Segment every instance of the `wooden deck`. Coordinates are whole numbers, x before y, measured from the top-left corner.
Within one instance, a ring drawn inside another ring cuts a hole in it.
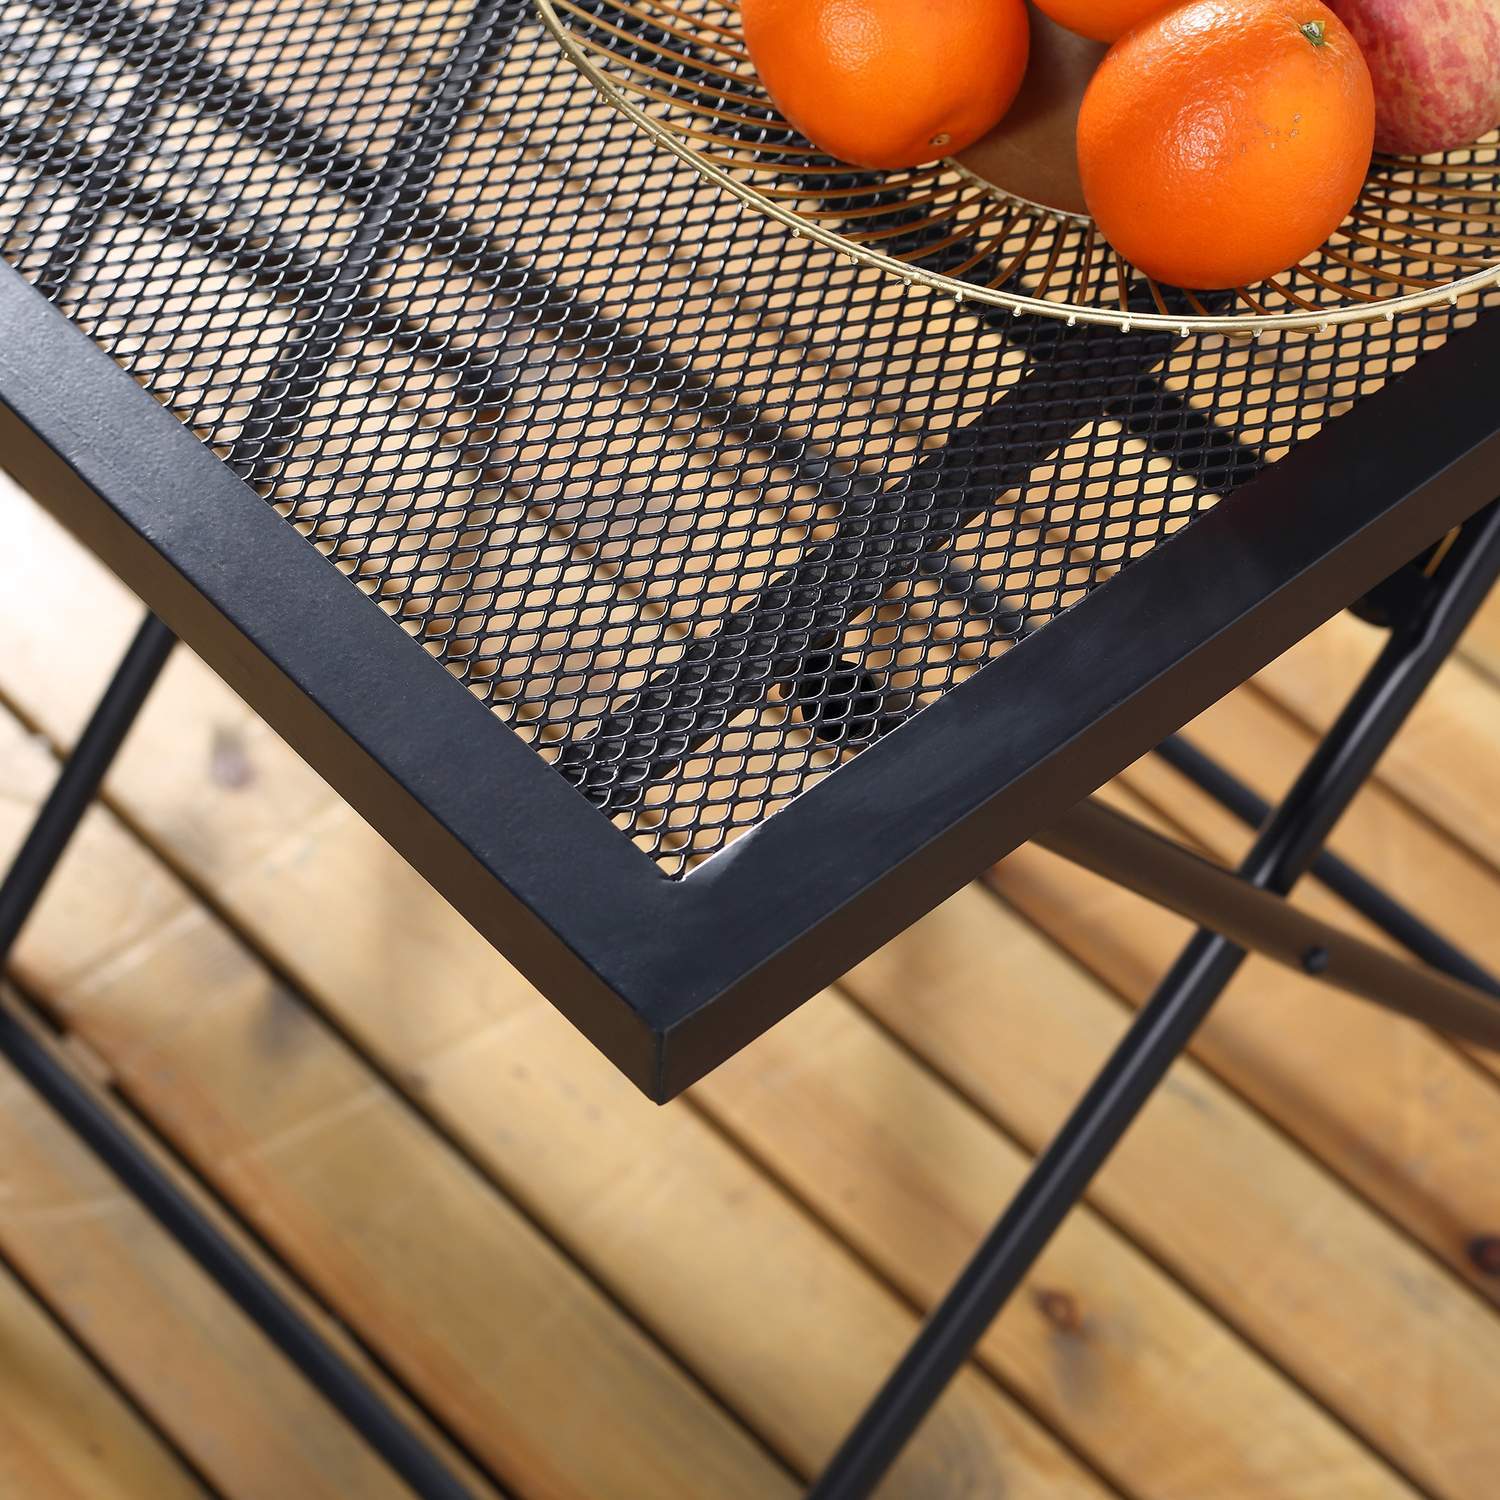
[[[469,1476],[477,1495],[532,1500],[761,1500],[792,1496],[819,1465],[980,1236],[1186,933],[1184,924],[1036,850],[1022,850],[666,1110],[645,1103],[190,655],[179,653],[20,948],[5,1001],[44,1025],[362,1366]],[[1500,1231],[1500,1064],[1258,961],[1249,967],[887,1485],[889,1497],[1031,1500],[1491,1500],[1500,1490],[1500,1276],[1479,1269],[1473,1242]],[[373,1500],[405,1492],[14,1078],[0,1072],[0,1498]],[[1340,850],[1494,965],[1500,957],[1500,601],[1446,672],[1336,841]],[[136,604],[22,495],[0,490],[0,851],[12,849],[140,613]],[[1380,637],[1343,617],[1202,719],[1197,740],[1270,796],[1283,787]],[[1109,790],[1112,799],[1229,859],[1247,835],[1161,764],[1145,761]],[[1306,902],[1359,926],[1321,890]]]

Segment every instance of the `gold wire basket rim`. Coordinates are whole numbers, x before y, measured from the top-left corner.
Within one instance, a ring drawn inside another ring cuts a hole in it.
[[[788,228],[794,235],[819,243],[843,257],[944,295],[959,305],[970,302],[1007,310],[1016,317],[1031,313],[1075,326],[1080,323],[1113,327],[1125,333],[1140,330],[1250,337],[1286,330],[1326,332],[1336,327],[1393,323],[1398,316],[1444,304],[1455,307],[1465,296],[1500,286],[1500,251],[1496,263],[1443,284],[1372,301],[1351,300],[1344,306],[1272,313],[1194,314],[1141,311],[1034,296],[970,282],[880,253],[808,219],[759,192],[680,139],[637,104],[590,57],[558,13],[552,0],[533,0],[544,25],[574,66],[588,79],[605,100],[656,142],[733,196]],[[940,163],[1008,200],[1025,206],[1029,201],[975,175],[960,162],[948,157]],[[1091,216],[1031,204],[1058,218],[1093,224]]]

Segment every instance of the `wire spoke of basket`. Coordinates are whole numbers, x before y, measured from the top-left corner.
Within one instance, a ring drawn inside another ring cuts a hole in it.
[[[663,68],[629,53],[615,51],[590,37],[583,40],[582,45],[600,58],[629,74],[638,74],[657,79],[671,86],[673,91],[667,96],[670,101],[700,113],[719,113],[721,118],[748,120],[758,125],[770,124],[789,133],[792,128],[778,113],[769,98],[759,93],[746,93],[724,87],[718,83],[698,80],[682,67]],[[693,96],[700,95],[740,106],[740,113],[722,113]],[[685,69],[690,70],[699,66],[691,59],[684,59]],[[726,75],[734,81],[745,83],[751,80]]]
[[[806,161],[779,162],[741,153],[776,152],[776,146],[732,140],[652,118],[652,122],[660,131],[663,139],[670,138],[683,157],[701,169],[706,164],[731,175],[737,172],[750,176],[794,176],[804,181],[817,167]],[[768,205],[775,191],[767,186],[751,187],[736,180],[733,187],[745,197],[759,206]],[[716,151],[701,151],[683,142],[696,140],[716,146]],[[780,212],[795,212],[783,208]]]
[[[866,188],[866,193],[880,193],[881,201],[868,205],[853,207],[842,205],[819,209],[807,208],[800,210],[802,217],[815,220],[828,218],[842,221],[889,215],[934,204],[950,196],[963,185],[961,179],[938,179],[938,185],[926,193],[903,197],[899,203],[891,203],[888,191]],[[1002,196],[992,190],[983,196],[1001,202]],[[806,190],[809,196],[828,196],[813,190]],[[912,228],[916,225],[909,224],[902,227]]]
[[[972,239],[977,231],[1008,210],[1004,200],[991,193],[987,198],[987,206],[982,212],[942,238],[929,244],[925,244],[917,251],[899,254],[898,259],[930,258],[966,240]],[[945,273],[950,278],[954,276],[954,270],[950,269]]]
[[[900,205],[889,202],[892,191],[943,180],[946,174],[943,164],[937,164],[904,181],[897,179],[893,182],[894,174],[874,174],[865,169],[846,167],[840,169],[839,176],[864,175],[868,180],[849,187],[799,186],[791,187],[779,186],[760,189],[768,196],[777,198],[823,200],[877,196],[882,198],[882,211],[897,211]],[[931,195],[924,195],[922,202],[929,201]],[[908,204],[915,200],[909,198],[904,200]]]
[[[689,67],[753,88],[755,80],[744,73],[668,47],[656,46],[659,56],[680,62]],[[640,45],[641,39],[638,34],[576,4],[574,0],[552,0],[558,8],[579,17],[587,26],[600,28],[633,45]],[[657,17],[649,17],[637,8],[615,1],[614,10],[682,41],[687,46],[702,48],[705,44],[703,40],[685,35]],[[747,61],[743,49],[732,49],[710,41],[708,46],[743,63]]]
[[[1040,299],[1045,299],[1056,271],[1065,240],[1060,228],[1054,227],[1052,247],[1036,284],[1033,288],[1033,295]]]
[[[1024,210],[1018,200],[997,200],[1001,208],[1008,216],[1003,224],[994,232],[980,240],[975,250],[964,260],[948,269],[947,275],[955,280],[964,277],[971,270],[996,256],[1011,239],[1014,227]]]
[[[764,115],[740,113],[718,109],[679,92],[665,92],[638,81],[633,77],[616,77],[616,86],[647,98],[685,110],[696,116],[760,130],[771,130],[791,134],[791,127],[776,114],[768,102],[759,105]],[[587,42],[585,46],[633,73],[641,73],[680,86],[684,81],[679,77],[625,58]],[[823,157],[826,153],[808,144],[788,144],[784,149],[791,154]],[[724,97],[719,90],[708,90],[720,97]]]
[[[700,11],[693,16],[692,24],[713,32],[726,38],[735,46],[742,46],[743,36],[740,26],[712,20]],[[726,5],[720,9],[729,9]]]
[[[1431,244],[1455,244],[1492,252],[1492,256],[1500,250],[1500,236],[1482,237],[1471,235],[1462,235],[1445,230],[1440,233],[1406,222],[1396,222],[1373,215],[1357,208],[1350,216],[1348,223],[1364,224],[1383,230],[1387,235],[1425,236]],[[1382,240],[1382,245],[1419,259],[1425,254],[1425,249],[1404,245],[1394,245],[1388,240]]]
[[[1422,219],[1438,222],[1465,224],[1483,223],[1500,226],[1500,215],[1462,210],[1449,213],[1426,204],[1398,202],[1377,193],[1365,192],[1359,201],[1361,205],[1368,204],[1418,215]]]
[[[628,0],[607,0],[612,9],[640,21],[643,25],[671,36],[691,47],[709,47],[740,62],[748,61],[743,36],[738,27],[732,27],[713,21],[703,13],[689,15],[683,6],[664,7],[655,3],[645,8]],[[701,36],[702,31],[712,33],[708,38]],[[585,11],[584,15],[591,20],[591,14]]]
[[[720,160],[721,165],[736,164],[745,170],[757,172],[794,172],[804,175],[814,169],[833,170],[828,158],[814,148],[771,142],[748,141],[683,124],[676,120],[663,120],[648,116],[665,133],[717,147],[729,154]],[[798,158],[795,162],[782,163],[759,160],[742,161],[733,154],[746,151]]]
[[[1405,158],[1381,152],[1375,152],[1372,164],[1376,167],[1455,175],[1478,174],[1494,174],[1500,165],[1500,160],[1495,153],[1500,149],[1492,144],[1469,149],[1492,153],[1488,161],[1455,161],[1450,158],[1435,161],[1430,158]]]
[[[1457,179],[1460,183],[1467,179],[1493,179],[1500,170],[1500,153],[1488,160],[1459,162],[1401,161],[1376,157],[1372,163],[1371,174],[1380,169],[1402,170],[1418,175],[1434,190],[1439,190],[1440,180],[1446,178]]]
[[[1158,283],[1155,278],[1145,276],[1143,278],[1158,312],[1164,316],[1170,316],[1170,310],[1167,305]]]
[[[1242,341],[1257,337],[1261,330],[1257,322],[1253,323],[1248,319],[1240,319],[1240,325],[1220,329],[1225,337]],[[1184,289],[1183,295],[1195,318],[1212,319],[1216,316],[1195,293]],[[1265,311],[1243,288],[1231,289],[1233,300],[1244,300],[1249,307],[1263,315]]]
[[[601,47],[591,41],[586,46],[621,69],[653,78],[672,86],[673,91],[665,96],[670,101],[696,113],[733,121],[790,131],[791,127],[775,111],[766,99],[727,89],[715,84],[697,81],[681,73],[654,66]],[[723,111],[693,96],[698,95],[740,106],[739,111]]]
[[[1348,285],[1338,283],[1331,280],[1312,267],[1304,266],[1298,268],[1298,272],[1318,286],[1340,297],[1351,296],[1363,303],[1371,303],[1389,300],[1389,298]]]
[[[1031,254],[1033,246],[1045,227],[1046,221],[1033,209],[1029,214],[1031,221],[1031,228],[1022,247],[1008,264],[984,285],[990,289],[999,289],[1022,269]]]
[[[1326,245],[1321,252],[1326,258],[1357,272],[1387,284],[1420,290],[1444,286],[1448,283],[1383,268],[1368,261],[1358,261],[1346,255],[1333,245]],[[1364,295],[1351,287],[1343,285],[1340,290],[1356,296]],[[1386,300],[1377,296],[1372,300]],[[1306,267],[1306,274],[1313,274]]]
[[[1351,227],[1353,221],[1362,221],[1362,216],[1354,215],[1340,232],[1353,243],[1392,254],[1397,254],[1417,263],[1434,263],[1472,270],[1483,269],[1492,264],[1492,261],[1472,256],[1459,255],[1432,248],[1428,245],[1397,244],[1390,239],[1371,236]],[[1401,226],[1385,226],[1390,233],[1397,232]],[[1470,241],[1475,244],[1488,245],[1490,242]],[[1455,243],[1446,238],[1441,243]]]
[[[1268,319],[1274,316],[1264,303],[1254,296],[1250,289],[1245,287],[1235,288],[1235,297],[1247,306],[1254,317],[1261,320]]]
[[[1413,179],[1409,180],[1401,177],[1393,178],[1374,173],[1367,178],[1367,186],[1397,190],[1409,191],[1444,200],[1453,199],[1481,199],[1493,202],[1500,198],[1500,185],[1480,188],[1460,188],[1442,184],[1431,184],[1420,181],[1424,169],[1413,167]]]
[[[1325,311],[1316,303],[1307,300],[1279,277],[1266,278],[1265,284],[1295,306],[1306,312],[1319,313]]]
[[[1082,267],[1079,278],[1079,286],[1086,290],[1091,287],[1094,273],[1094,258],[1098,252],[1100,237],[1095,224],[1091,221],[1087,226],[1082,257]]]
[[[939,229],[954,222],[955,215],[970,205],[993,201],[993,193],[973,193],[968,197],[959,199],[942,211],[922,218],[874,228],[846,231],[844,237],[856,244],[869,244],[908,234],[916,234],[928,229]],[[924,244],[920,253],[925,256],[936,247]]]

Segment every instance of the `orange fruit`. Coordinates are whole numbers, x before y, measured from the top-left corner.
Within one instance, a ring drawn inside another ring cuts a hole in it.
[[[813,143],[838,159],[873,168],[897,169],[948,156],[973,143],[1000,121],[1019,90],[1029,51],[1029,26],[1023,0],[743,0],[741,14],[748,51],[761,80],[785,118]]]
[[[1035,0],[1038,9],[1069,30],[1098,41],[1114,42],[1133,26],[1174,4],[1179,0]]]
[[[1345,217],[1361,190],[1373,149],[1375,105],[1370,73],[1352,35],[1321,0],[1192,0],[1131,30],[1105,57],[1089,86],[1079,115],[1077,141],[1084,197],[1102,233],[1125,259],[1159,281],[1200,290],[1251,284],[1293,266],[1326,240]]]

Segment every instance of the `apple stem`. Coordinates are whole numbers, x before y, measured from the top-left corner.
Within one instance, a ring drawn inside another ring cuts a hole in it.
[[[1305,37],[1317,48],[1326,45],[1326,26],[1324,22],[1316,20],[1303,23],[1299,28]]]

